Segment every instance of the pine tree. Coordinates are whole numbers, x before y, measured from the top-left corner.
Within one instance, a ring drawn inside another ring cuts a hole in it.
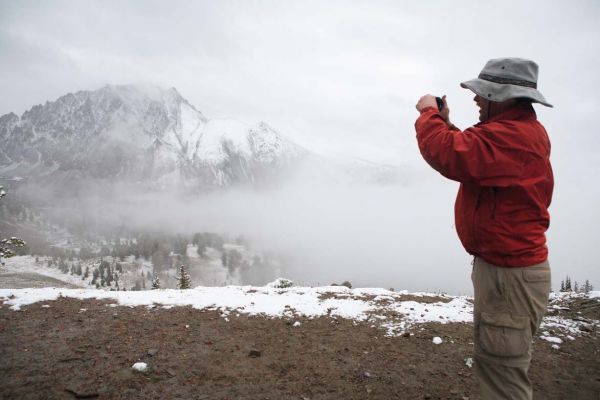
[[[575,281],[574,286],[574,292],[578,293],[579,291],[579,286],[577,281]]]
[[[191,279],[189,275],[186,270],[184,265],[180,265],[180,273],[178,277],[178,282],[179,280],[178,287],[180,289],[190,289],[191,287]]]
[[[565,282],[566,281],[562,280],[561,279],[560,292],[565,292]]]
[[[572,291],[571,280],[569,276],[567,276],[565,282],[565,291],[569,292]]]
[[[584,293],[588,293],[592,291],[593,289],[593,287],[589,281],[590,280],[586,280],[584,285],[583,290]]]
[[[160,289],[160,280],[158,276],[159,275],[155,275],[154,279],[152,281],[152,290]]]

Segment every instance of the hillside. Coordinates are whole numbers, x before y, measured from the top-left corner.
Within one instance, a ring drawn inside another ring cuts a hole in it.
[[[475,399],[478,394],[472,371],[471,306],[469,297],[338,287],[299,287],[281,288],[275,283],[266,287],[239,286],[130,292],[114,292],[84,289],[0,289],[0,369],[0,396],[7,398],[79,398],[276,399]],[[553,294],[549,310],[535,343],[531,376],[538,399],[596,398],[600,392],[598,357],[599,291],[587,295]],[[144,372],[134,371],[132,365],[143,361],[149,368]]]

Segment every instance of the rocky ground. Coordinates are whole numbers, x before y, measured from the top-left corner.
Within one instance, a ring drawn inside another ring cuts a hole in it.
[[[385,337],[383,332],[368,325],[338,318],[298,319],[301,324],[294,327],[291,320],[229,315],[228,321],[217,311],[201,311],[188,307],[160,308],[112,306],[108,301],[61,299],[35,303],[15,311],[4,305],[0,308],[0,399],[62,399],[85,398],[114,399],[439,399],[478,399],[479,395],[472,369],[464,362],[472,353],[472,325],[427,323],[413,327],[411,336]],[[566,340],[556,351],[548,341],[536,340],[530,374],[538,399],[600,399],[600,348],[599,333],[593,323],[590,329],[574,340]],[[599,319],[597,300],[577,300],[551,311],[576,320]],[[137,361],[147,362],[149,371],[136,372],[130,367]],[[436,345],[431,340],[436,336],[442,337],[444,343]]]

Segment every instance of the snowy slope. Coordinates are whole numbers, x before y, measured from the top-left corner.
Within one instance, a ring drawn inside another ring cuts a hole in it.
[[[268,285],[263,287],[245,286],[205,287],[200,286],[189,290],[159,289],[161,290],[117,292],[97,290],[52,288],[34,289],[0,289],[0,302],[14,310],[34,303],[55,300],[60,296],[78,299],[106,299],[114,301],[116,306],[138,306],[170,308],[174,306],[191,306],[197,309],[219,310],[225,320],[240,314],[257,315],[273,318],[284,318],[293,320],[299,316],[314,318],[318,317],[343,318],[370,324],[371,327],[384,330],[389,337],[401,335],[423,323],[470,323],[472,319],[472,299],[465,296],[453,296],[423,293],[394,292],[377,288],[349,289],[343,286],[321,287],[292,287],[283,289]],[[572,340],[585,333],[580,329],[581,324],[571,319],[554,316],[548,316],[543,320],[540,337],[555,348],[565,340]],[[600,297],[600,291],[581,296]],[[600,327],[600,321],[590,321],[595,328]],[[558,300],[555,294],[552,301]]]

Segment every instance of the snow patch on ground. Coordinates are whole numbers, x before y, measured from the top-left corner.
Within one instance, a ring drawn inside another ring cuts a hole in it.
[[[41,257],[39,263],[35,263],[35,258],[31,256],[17,256],[3,260],[6,265],[0,268],[0,273],[33,273],[56,279],[72,285],[84,288],[95,288],[95,285],[92,285],[87,282],[89,280],[82,280],[82,276],[76,275],[65,274],[55,267],[48,267],[45,263],[47,258]]]
[[[540,336],[540,339],[545,340],[551,343],[560,344],[562,344],[563,341],[560,338],[552,336],[542,336],[544,335]]]
[[[279,288],[244,286],[228,286],[224,287],[199,287],[188,290],[179,290],[167,289],[143,291],[111,291],[80,289],[48,288],[32,289],[0,289],[0,301],[14,310],[19,310],[23,307],[38,302],[55,300],[61,297],[80,299],[89,299],[110,300],[121,306],[159,306],[163,308],[170,308],[174,306],[191,306],[197,309],[222,311],[223,318],[228,318],[232,315],[241,314],[293,319],[299,316],[313,318],[325,316],[345,318],[360,322],[367,322],[386,330],[388,335],[394,336],[401,334],[412,325],[424,322],[469,322],[472,318],[472,309],[467,297],[457,297],[448,303],[441,302],[422,305],[411,301],[405,306],[400,294],[377,288],[349,289],[345,287],[295,287],[283,289]],[[382,293],[388,298],[388,302],[380,302]],[[423,314],[422,306],[427,307],[428,311]],[[446,316],[440,320],[440,315]]]
[[[428,303],[403,300],[404,292],[394,292],[378,288],[349,289],[342,286],[279,288],[246,286],[202,287],[186,290],[165,289],[141,291],[111,291],[84,289],[49,288],[29,289],[0,289],[0,301],[15,311],[33,303],[51,301],[63,297],[79,299],[96,299],[114,301],[110,306],[143,306],[151,310],[157,308],[169,309],[175,306],[189,306],[203,310],[219,310],[226,321],[233,316],[242,314],[263,316],[271,318],[285,318],[296,322],[293,326],[299,326],[298,317],[315,318],[319,317],[342,318],[367,323],[371,326],[385,330],[387,336],[400,336],[415,325],[432,322],[443,323],[472,323],[472,309],[471,298],[464,296],[445,296],[451,300]],[[560,344],[564,341],[558,336],[573,338],[582,334],[576,321],[555,316],[549,316],[544,319],[541,338],[554,344]],[[420,294],[424,297],[439,298],[437,294]],[[442,341],[436,337],[434,343]]]
[[[421,292],[391,291],[380,288],[360,288],[350,289],[344,286],[306,287],[281,287],[282,279],[265,286],[258,287],[252,286],[198,287],[188,290],[167,289],[140,291],[111,291],[91,289],[41,288],[37,289],[0,289],[0,302],[15,310],[34,303],[56,300],[60,297],[107,300],[114,302],[110,307],[125,306],[131,307],[144,306],[150,310],[159,308],[168,309],[177,306],[189,306],[203,310],[219,310],[225,321],[240,314],[265,316],[271,318],[285,318],[295,322],[294,326],[299,326],[298,317],[314,318],[326,316],[333,319],[343,318],[366,323],[376,328],[384,330],[386,336],[397,336],[402,335],[416,325],[427,323],[472,323],[473,315],[472,298],[465,296],[454,296]],[[557,316],[546,316],[541,325],[541,338],[555,345],[585,334],[582,324],[600,327],[600,321],[583,322]],[[34,263],[30,256],[7,259],[3,272],[32,272],[87,287],[78,275],[64,274],[54,268],[48,268],[42,263]],[[551,293],[549,309],[561,310],[567,299],[582,297],[600,298],[600,291],[586,294],[564,293]],[[195,248],[188,248],[188,252],[195,252]],[[51,307],[44,303],[43,308]]]

